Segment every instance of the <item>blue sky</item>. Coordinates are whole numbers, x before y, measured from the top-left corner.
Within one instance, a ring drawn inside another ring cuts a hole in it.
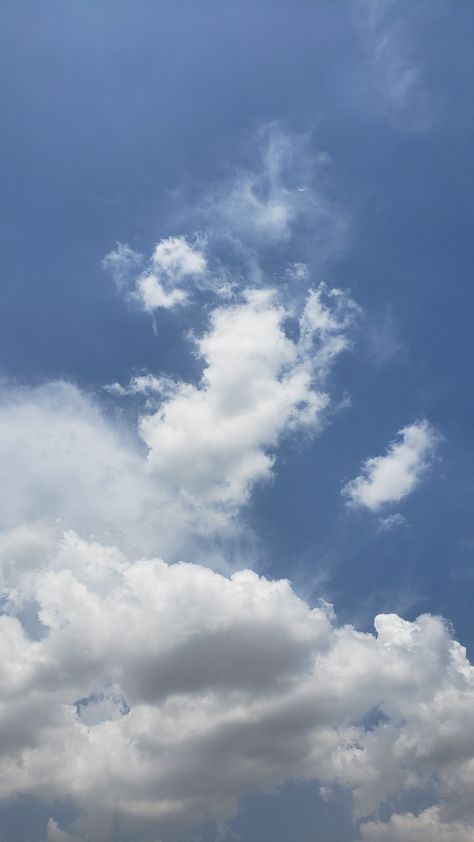
[[[0,787],[3,842],[210,842],[216,840],[326,842],[472,842],[472,831],[472,670],[455,641],[473,651],[472,246],[472,4],[465,2],[257,0],[21,2],[0,7],[2,255],[0,454],[6,491],[0,511],[1,645],[5,660]]]

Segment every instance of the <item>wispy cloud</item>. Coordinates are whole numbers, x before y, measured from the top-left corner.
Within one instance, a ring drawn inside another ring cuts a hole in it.
[[[383,532],[387,532],[402,526],[406,525],[407,521],[405,517],[400,513],[397,512],[384,517],[379,518],[377,527],[378,531]]]
[[[410,23],[419,10],[426,14],[429,4],[398,4],[390,0],[359,0],[356,6],[356,25],[365,51],[371,66],[369,77],[370,95],[375,98],[381,111],[399,128],[411,131],[424,131],[429,129],[437,116],[437,108],[425,79],[423,63],[418,54],[413,34],[410,29]]]
[[[135,251],[127,244],[121,243],[117,243],[114,249],[109,252],[102,260],[103,268],[110,272],[119,292],[128,294],[131,280],[135,278],[140,271],[143,263],[143,255]]]
[[[325,152],[315,152],[310,135],[287,132],[280,124],[274,123],[257,130],[250,143],[245,165],[238,162],[213,183],[199,186],[194,196],[186,196],[178,191],[179,209],[169,213],[175,229],[185,233],[161,238],[147,259],[128,245],[119,243],[103,260],[103,267],[112,274],[118,290],[130,302],[134,302],[151,314],[160,309],[176,309],[191,303],[197,292],[205,292],[222,300],[230,300],[248,286],[272,287],[278,277],[280,288],[289,287],[288,302],[305,294],[329,260],[344,251],[349,231],[349,212],[334,199],[327,173],[332,161]],[[270,285],[268,278],[269,270],[272,276]]]
[[[221,177],[214,184],[201,186],[192,200],[181,199],[182,210],[177,215],[177,222],[204,231],[216,254],[232,256],[234,266],[252,283],[264,283],[265,267],[279,263],[280,274],[284,263],[303,262],[310,256],[311,270],[320,272],[327,262],[346,247],[350,226],[350,212],[337,201],[331,181],[332,163],[326,152],[315,150],[314,139],[307,133],[290,132],[280,123],[271,123],[260,128],[246,144],[246,157],[224,170]]]

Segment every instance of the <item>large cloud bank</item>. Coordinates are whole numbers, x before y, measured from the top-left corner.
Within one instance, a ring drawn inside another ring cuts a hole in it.
[[[198,564],[168,564],[158,559],[129,561],[118,550],[82,540],[73,531],[65,534],[34,525],[5,537],[0,552],[7,571],[13,557],[22,560],[9,593],[8,613],[1,617],[0,788],[3,799],[26,793],[47,800],[71,798],[85,813],[75,832],[82,838],[97,840],[112,816],[122,829],[138,827],[147,839],[195,825],[208,816],[231,816],[241,794],[275,787],[289,777],[315,779],[325,786],[345,787],[353,796],[355,817],[371,815],[387,798],[426,788],[445,805],[417,816],[393,816],[387,826],[374,820],[362,825],[362,839],[417,839],[469,839],[474,773],[474,671],[442,620],[427,614],[410,623],[393,614],[375,618],[375,636],[338,625],[327,605],[310,608],[285,581],[270,581],[247,569],[226,577]],[[26,606],[35,605],[42,632],[33,639],[19,620]]]

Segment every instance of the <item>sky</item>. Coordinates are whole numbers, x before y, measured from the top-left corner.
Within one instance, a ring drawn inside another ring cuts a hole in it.
[[[0,5],[1,196],[0,425],[0,841],[12,842],[474,842],[473,393],[472,267],[473,121],[472,2],[429,0],[181,0],[4,0]]]

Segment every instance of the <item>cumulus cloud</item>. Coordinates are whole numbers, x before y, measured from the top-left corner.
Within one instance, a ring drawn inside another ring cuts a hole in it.
[[[31,389],[5,389],[0,403],[0,456],[3,466],[3,481],[9,489],[8,495],[4,495],[0,509],[0,526],[4,529],[18,528],[21,532],[22,524],[32,521],[54,522],[60,518],[66,527],[72,525],[85,535],[96,534],[106,541],[119,542],[130,528],[138,535],[143,525],[146,542],[146,529],[143,523],[146,499],[153,499],[153,489],[145,469],[143,449],[133,432],[124,425],[106,416],[94,399],[68,383],[58,382]]]
[[[361,842],[474,842],[474,827],[462,820],[442,821],[439,807],[431,807],[417,815],[410,813],[392,815],[389,822],[374,821],[363,824],[361,828]]]
[[[92,534],[136,552],[175,553],[191,533],[208,534],[225,526],[248,498],[256,483],[271,477],[276,450],[283,437],[297,431],[318,432],[330,403],[327,376],[338,355],[349,346],[349,330],[355,307],[347,294],[322,287],[309,293],[299,320],[295,320],[296,337],[288,335],[285,325],[290,315],[272,290],[247,290],[239,302],[211,310],[209,328],[194,341],[204,367],[198,384],[177,382],[148,373],[136,376],[129,385],[112,384],[108,390],[117,395],[143,395],[150,400],[141,410],[135,430],[104,413],[95,401],[70,384],[58,383],[28,390],[6,390],[0,405],[0,455],[9,492],[0,510],[0,527],[7,529],[26,521],[60,518],[65,527],[72,526],[85,535]]]
[[[186,299],[186,292],[181,289],[172,289],[167,291],[158,276],[154,274],[149,274],[141,277],[137,280],[136,289],[136,296],[142,304],[145,311],[150,313],[159,308],[171,309],[178,304],[182,304]]]
[[[137,274],[137,270],[143,263],[143,257],[124,244],[120,244],[104,258],[103,264],[112,274],[119,290],[126,292],[128,297],[140,303],[144,310],[150,313],[159,308],[170,309],[186,302],[189,293],[181,285],[187,278],[198,278],[206,272],[206,258],[199,244],[192,244],[182,235],[161,240],[155,247],[146,267]]]
[[[385,455],[368,458],[362,465],[361,473],[343,487],[342,492],[351,506],[365,507],[373,511],[377,511],[386,504],[399,502],[414,490],[430,465],[436,447],[439,441],[439,436],[433,427],[425,420],[413,422],[397,432],[397,439],[390,444]]]
[[[171,237],[160,242],[156,245],[151,258],[151,271],[139,277],[136,282],[136,289],[135,294],[147,312],[151,312],[160,307],[171,309],[175,305],[183,303],[187,297],[186,291],[178,286],[186,277],[202,275],[206,268],[206,260],[203,253],[199,248],[190,245],[184,237]]]
[[[346,294],[322,287],[310,292],[299,321],[299,336],[296,340],[285,334],[284,323],[289,314],[278,302],[273,290],[246,290],[243,303],[213,310],[209,331],[197,341],[197,350],[205,365],[199,385],[178,384],[175,393],[164,401],[156,413],[143,416],[140,422],[140,433],[148,448],[148,467],[163,481],[194,500],[223,505],[242,505],[256,482],[268,477],[274,461],[273,453],[283,433],[300,429],[317,430],[330,398],[323,388],[331,364],[348,345],[347,330],[353,311],[353,304]]]
[[[433,799],[449,796],[460,805],[473,795],[474,671],[442,620],[425,614],[412,623],[393,615],[379,615],[375,621],[376,634],[360,633],[350,626],[339,626],[325,604],[312,608],[294,593],[288,580],[270,581],[246,569],[227,577],[196,564],[169,565],[158,559],[130,561],[116,549],[85,541],[71,532],[58,536],[47,557],[23,570],[7,600],[7,613],[0,618],[1,673],[0,692],[0,796],[32,795],[49,801],[71,799],[85,815],[70,833],[103,842],[92,828],[99,815],[114,816],[115,825],[132,828],[148,839],[161,838],[211,817],[231,817],[242,795],[278,786],[288,778],[315,780],[323,787],[340,786],[352,792],[356,817],[372,813],[389,797],[432,787]],[[19,618],[24,601],[36,609],[42,632],[35,640],[28,635]],[[378,838],[409,840],[417,837],[386,835],[419,820],[394,817]],[[63,838],[53,815],[48,830],[51,840]],[[362,826],[362,839],[375,839],[374,823]],[[466,817],[452,825],[462,827]]]

